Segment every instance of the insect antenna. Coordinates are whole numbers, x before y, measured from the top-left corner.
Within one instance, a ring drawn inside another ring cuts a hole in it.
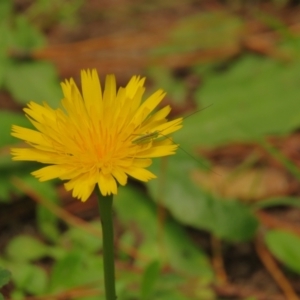
[[[200,164],[205,167],[209,169],[210,171],[219,176],[221,175],[219,174],[206,166],[197,159],[187,151],[178,144],[175,144],[173,140],[169,137],[165,135],[160,132],[158,133],[163,136],[165,138],[169,140],[176,145],[184,152],[189,156],[195,161],[199,164]]]
[[[208,108],[212,106],[214,104],[211,104],[207,106],[197,110],[184,117],[183,119],[186,119],[195,114]]]

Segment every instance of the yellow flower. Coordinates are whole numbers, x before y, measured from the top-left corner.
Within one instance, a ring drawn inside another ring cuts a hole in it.
[[[117,182],[121,185],[126,185],[128,175],[142,181],[147,181],[156,177],[147,168],[152,162],[151,158],[174,154],[178,146],[167,135],[182,127],[182,117],[169,122],[166,118],[171,109],[167,106],[157,111],[153,112],[166,94],[160,89],[142,103],[142,97],[145,91],[144,84],[145,78],[133,76],[125,88],[121,87],[116,91],[116,83],[114,75],[107,75],[105,83],[104,91],[102,92],[97,70],[82,70],[81,75],[82,93],[77,87],[73,79],[61,83],[64,96],[59,109],[53,109],[44,102],[42,106],[31,101],[24,110],[28,118],[35,128],[35,130],[13,125],[12,130],[12,135],[26,142],[29,146],[25,148],[12,148],[13,160],[35,161],[49,165],[31,173],[41,181],[57,178],[68,181],[65,185],[66,190],[73,190],[72,195],[84,201],[88,199],[97,184],[103,196],[117,193]]]

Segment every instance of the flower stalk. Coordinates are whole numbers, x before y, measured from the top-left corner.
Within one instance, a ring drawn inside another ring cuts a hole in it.
[[[133,76],[126,86],[117,89],[115,75],[107,75],[103,86],[100,82],[97,70],[81,70],[81,90],[72,78],[62,83],[63,98],[58,108],[52,108],[44,101],[42,105],[31,101],[23,111],[34,128],[29,128],[13,125],[11,135],[27,143],[25,147],[11,149],[12,159],[18,161],[32,161],[41,163],[45,166],[31,173],[41,181],[45,181],[58,178],[64,181],[66,190],[72,191],[72,196],[85,202],[96,188],[98,196],[98,200],[103,236],[103,262],[106,300],[116,300],[115,281],[113,225],[112,214],[113,195],[117,194],[119,185],[126,186],[129,177],[145,182],[157,177],[147,169],[152,163],[152,159],[175,154],[179,145],[173,143],[169,135],[182,127],[182,117],[168,122],[167,117],[171,110],[170,105],[157,109],[165,95],[164,91],[158,90],[143,101],[145,77]]]
[[[112,211],[113,195],[103,196],[98,189],[97,190],[99,212],[102,226],[103,250],[103,257],[104,279],[106,300],[117,300],[116,294],[115,287],[115,277],[114,254],[114,237],[113,228]]]

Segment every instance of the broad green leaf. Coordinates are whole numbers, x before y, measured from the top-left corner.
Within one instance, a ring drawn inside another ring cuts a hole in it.
[[[146,268],[143,274],[141,284],[141,297],[140,295],[141,300],[152,299],[151,296],[155,287],[155,284],[158,279],[160,271],[160,265],[159,261],[152,261]]]
[[[68,288],[75,286],[78,282],[78,273],[83,273],[86,271],[82,268],[84,260],[84,256],[81,252],[77,251],[69,251],[62,259],[55,262],[51,275],[50,280],[50,292],[56,292]]]
[[[90,254],[77,249],[73,249],[66,252],[65,256],[55,262],[50,276],[50,281],[49,292],[56,292],[61,291],[67,288],[89,284],[97,282],[102,279],[103,273],[102,271],[103,267],[102,258],[99,254],[95,255]],[[100,283],[100,287],[102,287],[104,283]]]
[[[175,225],[174,226],[175,222],[165,222],[164,229],[166,233],[162,236],[164,237],[165,253],[164,255],[168,257],[169,264],[176,270],[187,273],[193,275],[200,276],[210,281],[213,277],[213,272],[209,265],[206,257],[204,253],[197,248],[191,241],[186,232],[181,226]]]
[[[14,26],[14,45],[11,45],[16,47],[21,50],[30,50],[39,47],[43,46],[45,43],[45,38],[33,25],[29,23],[28,19],[23,15],[20,15],[14,18],[15,23]]]
[[[300,251],[299,253],[300,245],[300,240],[299,236],[297,236],[291,233],[280,230],[272,230],[267,232],[265,236],[265,240],[267,245],[270,250],[279,260],[296,273],[300,274]]]
[[[96,282],[96,287],[99,288],[99,292],[103,293],[104,292],[103,288],[104,284],[103,279],[103,258],[99,253],[94,254],[88,253],[84,253],[83,263],[80,272],[78,272],[76,280],[77,280],[77,285],[90,284],[95,284]],[[84,272],[81,271],[84,270]]]
[[[26,77],[26,73],[37,84],[35,87],[38,92],[40,83],[35,79],[41,76],[40,70],[34,70],[39,73],[31,74],[27,72],[22,65],[33,65],[33,69],[36,64],[46,64],[42,62],[27,61],[27,62],[20,60],[13,59],[13,54],[19,56],[26,56],[28,51],[45,44],[45,38],[37,29],[32,26],[24,15],[18,15],[11,19],[9,18],[0,18],[0,66],[1,64],[0,73],[0,87],[4,86],[7,89],[15,96],[17,100],[23,103],[32,100],[26,98],[28,93],[30,97],[35,94],[29,91],[34,88],[29,85],[30,81],[30,78]],[[9,4],[4,0],[2,0],[0,6],[0,14],[10,14],[11,7],[11,3]],[[45,95],[47,91],[52,91],[53,95],[54,88],[50,86],[45,91],[43,95]],[[19,78],[17,73],[19,72],[25,72],[25,76]],[[51,83],[49,80],[48,85]],[[21,95],[25,92],[24,96]]]
[[[10,65],[5,80],[5,86],[16,100],[17,101],[22,104],[26,104],[32,101],[39,103],[46,102],[53,108],[57,108],[59,103],[62,98],[62,94],[55,68],[49,62],[18,62]]]
[[[154,173],[158,175],[158,179],[149,182],[150,193],[154,199],[162,199],[161,204],[168,208],[175,219],[187,225],[202,229],[208,230],[219,237],[231,241],[244,241],[252,238],[256,231],[258,225],[258,221],[249,207],[231,199],[222,199],[212,195],[205,191],[192,180],[192,173],[197,169],[196,162],[186,155],[178,153],[176,156],[168,158],[166,169],[162,174],[159,160],[155,160],[151,168]],[[159,180],[163,180],[164,184],[163,188],[162,195],[158,195],[159,185]]]
[[[238,201],[214,198],[212,196],[211,200],[211,207],[213,216],[213,220],[215,224],[213,228],[213,233],[218,237],[231,241],[236,242],[243,241],[251,239],[254,235],[258,226],[258,221],[255,217],[250,208]]]
[[[62,243],[72,245],[72,249],[78,249],[79,251],[83,251],[89,253],[98,253],[102,246],[102,239],[103,238],[94,236],[79,228],[73,227],[72,227],[63,235],[62,239]],[[98,224],[99,232],[101,232],[100,229],[100,224]]]
[[[48,282],[48,278],[45,270],[40,267],[30,264],[22,262],[15,262],[10,264],[10,268],[12,275],[12,280],[16,287],[21,290],[31,293],[35,295],[44,293]]]
[[[29,261],[38,259],[42,258],[48,254],[48,247],[41,242],[35,238],[28,235],[19,235],[12,239],[9,243],[6,248],[6,253],[12,260],[19,261]]]
[[[12,5],[4,2],[6,0],[2,0],[0,6],[0,15],[7,15],[0,19],[0,62],[1,66],[0,71],[0,86],[5,85],[7,81],[7,75],[9,75],[9,71],[15,66],[15,68],[22,65],[22,60],[16,61],[11,57],[16,54],[21,57],[24,56],[26,57],[28,51],[45,44],[45,39],[43,35],[35,28],[31,25],[24,15],[14,16],[14,18],[10,18],[7,16],[11,14]],[[35,64],[35,62],[31,61],[30,64]],[[16,80],[18,81],[18,77]]]
[[[175,269],[185,273],[212,278],[212,271],[205,255],[201,250],[195,247],[184,231],[179,225],[169,218],[164,221],[161,228],[157,218],[157,209],[147,196],[128,186],[120,188],[114,204],[118,217],[124,226],[128,226],[135,224],[138,231],[143,237],[142,242],[138,248],[140,253],[144,254],[150,260],[164,260]],[[158,234],[162,234],[163,252],[161,246],[158,241]],[[132,246],[136,247],[135,241],[131,236]]]
[[[193,151],[196,147],[205,146],[214,146],[235,141],[252,141],[268,134],[285,134],[299,127],[300,123],[299,96],[299,88],[298,75],[300,71],[300,60],[289,64],[284,64],[271,59],[253,56],[245,56],[234,63],[225,71],[212,74],[204,78],[203,83],[196,95],[198,102],[203,107],[213,104],[210,108],[185,120],[183,128],[174,135],[174,141],[189,151]]]
[[[45,38],[34,26],[30,24],[27,18],[23,15],[18,15],[11,20],[7,19],[5,20],[1,19],[0,22],[2,22],[0,32],[4,35],[1,35],[2,38],[0,42],[1,48],[0,53],[6,53],[6,56],[10,58],[7,54],[16,51],[22,53],[23,50],[26,55],[26,51],[29,51],[35,48],[43,46],[45,43]]]
[[[26,279],[26,286],[24,290],[30,293],[39,295],[40,294],[44,294],[46,288],[48,284],[48,276],[43,268],[33,265],[31,265],[32,272],[30,276]]]
[[[0,267],[0,288],[7,284],[10,280],[11,276],[11,272],[7,270]]]

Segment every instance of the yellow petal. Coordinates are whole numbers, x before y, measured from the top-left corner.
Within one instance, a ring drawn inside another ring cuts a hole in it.
[[[156,176],[151,172],[145,169],[141,168],[136,168],[133,167],[126,169],[126,173],[132,177],[138,179],[138,180],[146,182],[152,179],[156,178]]]
[[[64,175],[65,171],[65,170],[56,165],[50,165],[52,166],[47,166],[40,169],[31,173],[33,175],[41,181],[45,181],[56,178],[60,178],[59,177]]]
[[[117,179],[118,183],[122,185],[122,186],[126,185],[128,176],[126,174],[121,168],[114,168],[114,170],[112,172],[113,177]]]
[[[98,186],[100,190],[102,195],[107,196],[105,195],[117,194],[117,185],[115,180],[111,174],[106,174],[100,173],[99,175]]]

